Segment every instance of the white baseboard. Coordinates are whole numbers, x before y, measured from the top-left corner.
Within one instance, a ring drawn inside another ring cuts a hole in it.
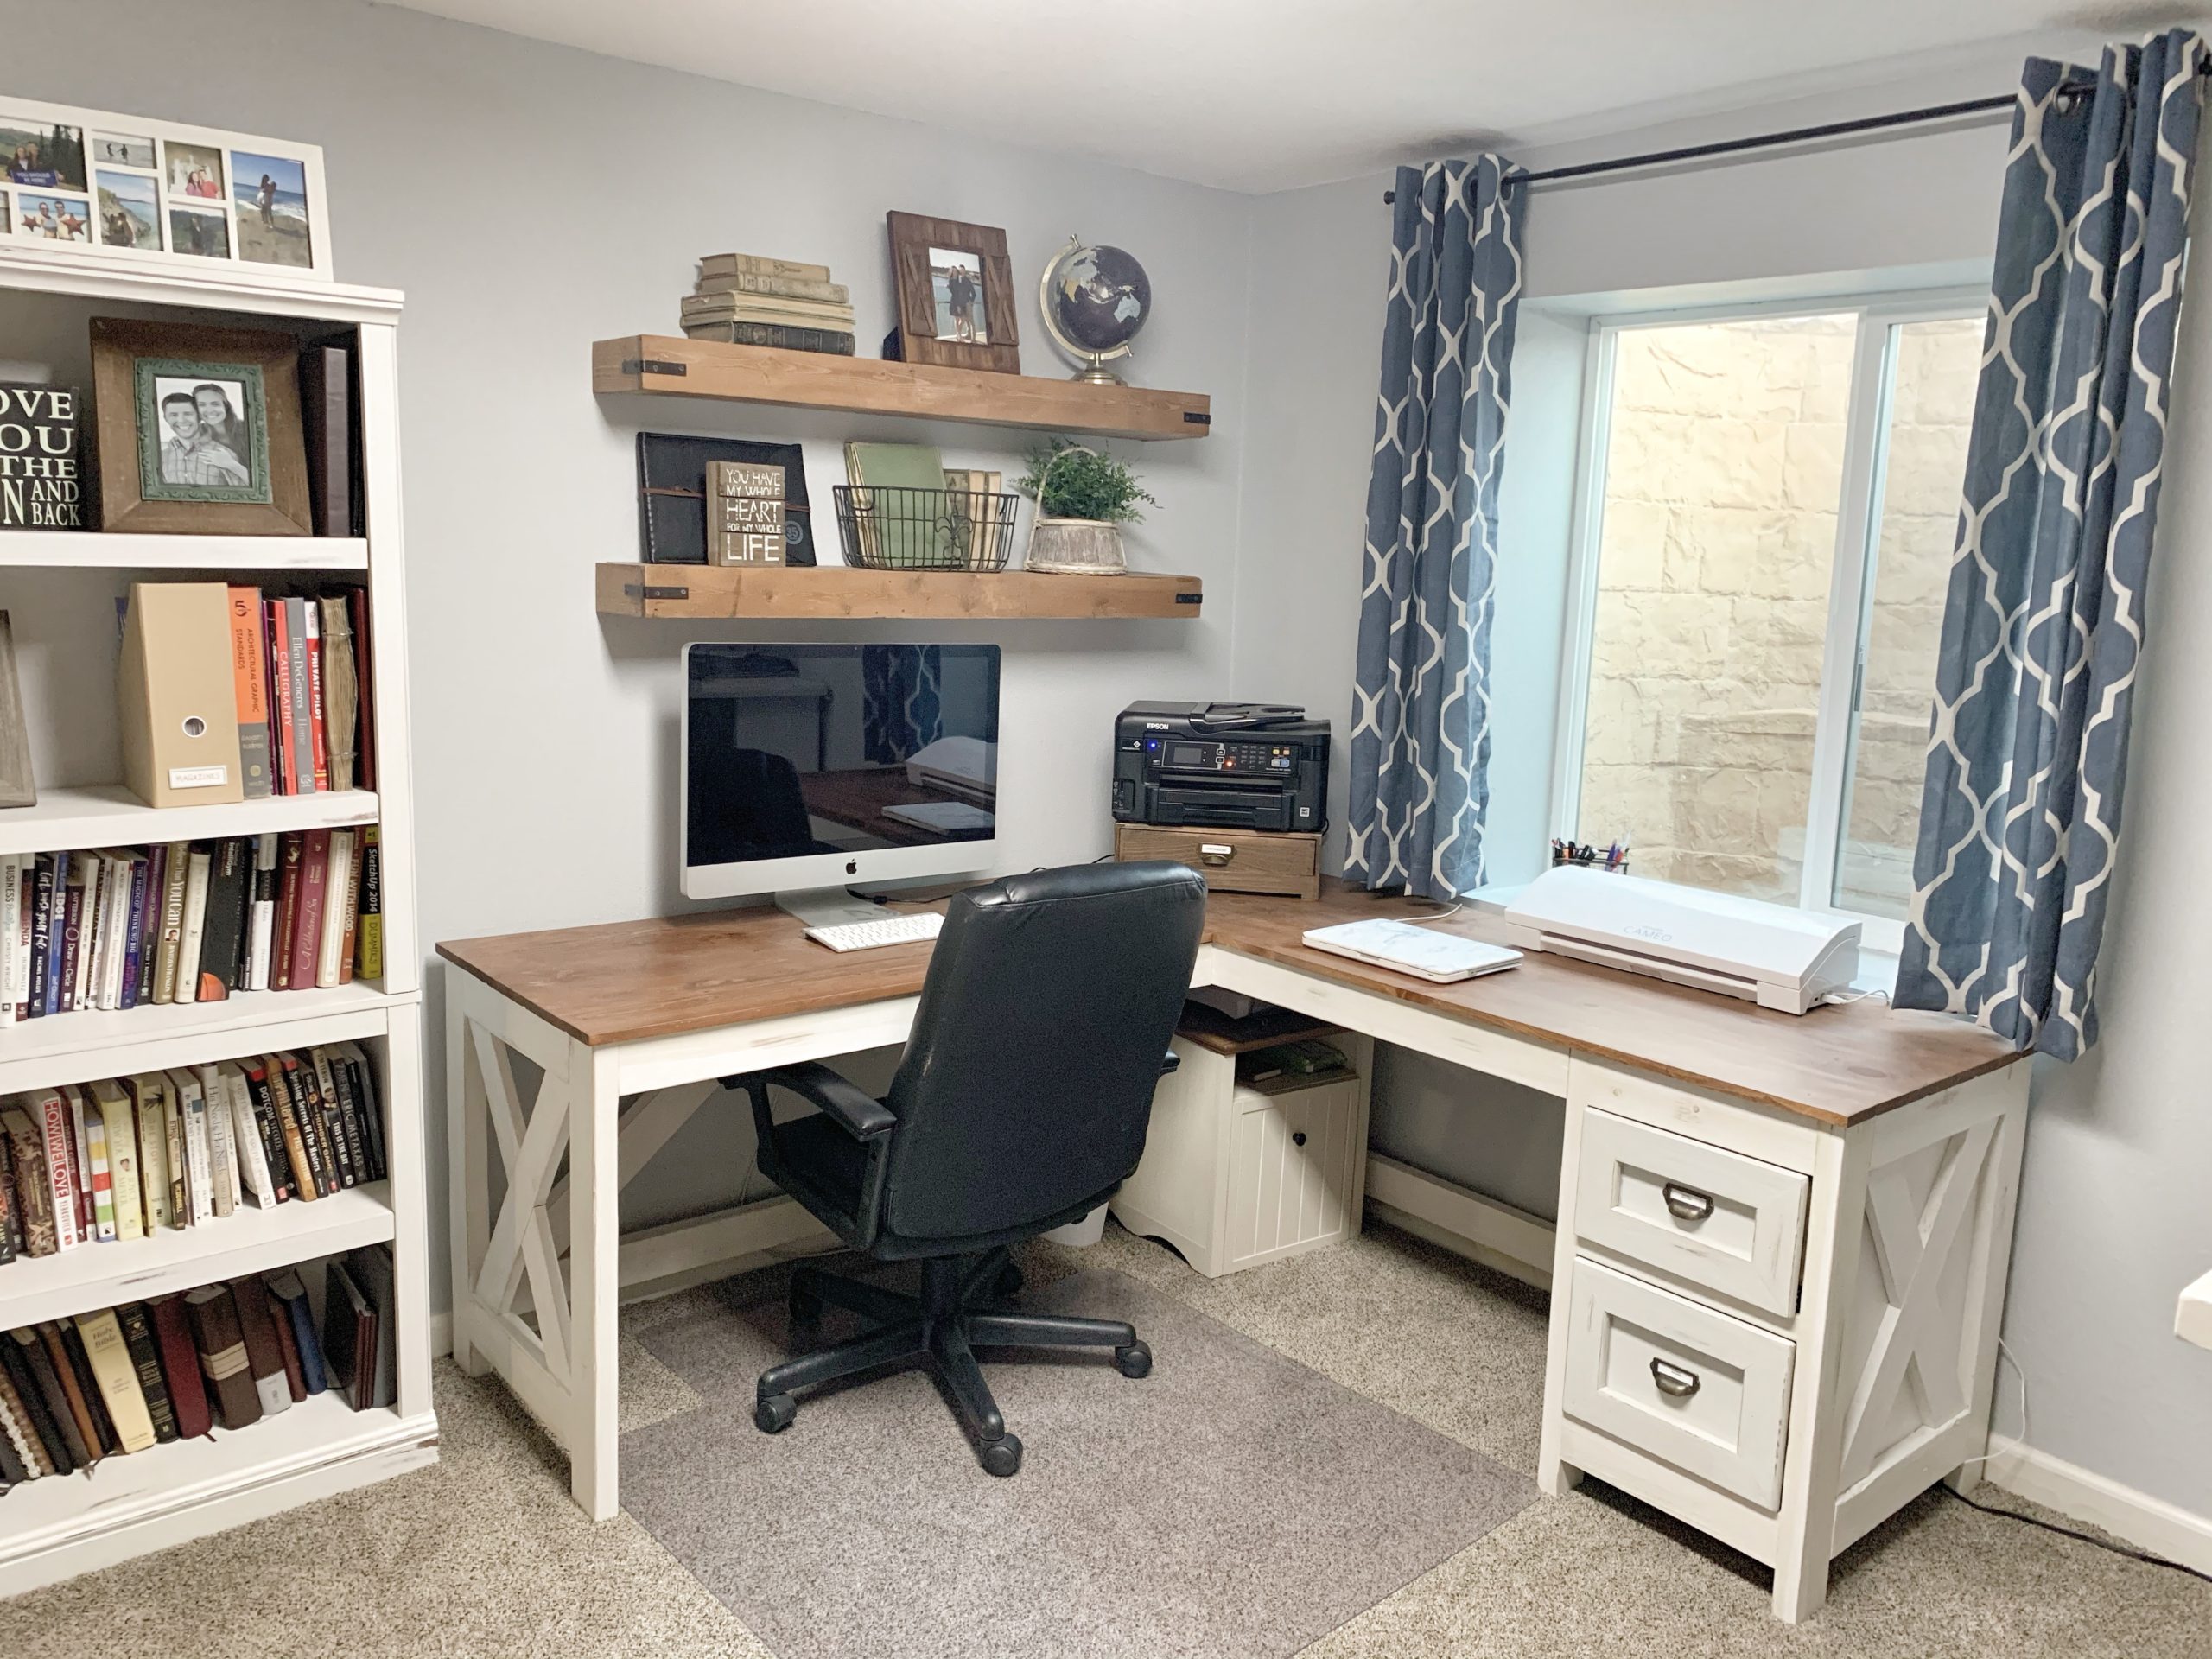
[[[2212,1521],[2015,1440],[1994,1439],[1985,1471],[1989,1482],[2020,1497],[2103,1529],[2146,1552],[2203,1572],[2212,1572]]]

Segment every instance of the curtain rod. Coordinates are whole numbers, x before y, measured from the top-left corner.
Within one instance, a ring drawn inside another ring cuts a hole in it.
[[[1753,150],[2013,109],[2018,95],[2010,93],[1776,132],[1510,175],[1507,182],[1529,186]],[[2094,91],[2094,82],[2073,80],[2058,87],[2058,96],[2079,96]],[[1385,204],[1395,202],[1395,190],[1384,191]],[[2207,73],[2212,66],[2199,66],[2199,75]]]

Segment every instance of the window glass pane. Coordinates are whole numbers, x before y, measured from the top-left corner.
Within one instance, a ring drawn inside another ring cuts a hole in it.
[[[1578,836],[1600,845],[1627,836],[1636,874],[1793,903],[1798,900],[1857,321],[1847,313],[1622,329],[1616,336]]]
[[[1900,918],[1907,912],[1943,603],[1962,490],[1970,423],[1982,351],[1983,320],[1978,316],[1899,324],[1892,332],[1894,366],[1878,531],[1866,614],[1862,683],[1851,750],[1834,902],[1849,910]]]

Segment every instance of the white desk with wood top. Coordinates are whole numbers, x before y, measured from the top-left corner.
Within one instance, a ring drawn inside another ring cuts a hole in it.
[[[1830,1559],[1938,1479],[1970,1488],[1986,1446],[2025,1116],[2028,1064],[1993,1037],[1955,1021],[1860,1002],[1793,1017],[1615,971],[1539,955],[1512,971],[1442,987],[1304,948],[1305,929],[1361,915],[1406,913],[1397,902],[1335,888],[1318,901],[1215,894],[1193,978],[1563,1098],[1567,1110],[1558,1211],[1544,1277],[1553,1291],[1539,1481],[1556,1496],[1588,1471],[1773,1567],[1775,1611],[1793,1623],[1821,1606]],[[748,911],[445,943],[456,1359],[474,1375],[494,1369],[570,1455],[575,1499],[596,1519],[617,1510],[616,1306],[625,1287],[665,1283],[772,1247],[830,1236],[783,1197],[624,1236],[618,1194],[728,1074],[899,1044],[908,1033],[931,948],[925,944],[835,956],[778,912]],[[1490,1219],[1539,1241],[1548,1224],[1379,1160],[1351,1160],[1352,1217],[1372,1175],[1399,1209]],[[514,1052],[543,1073],[533,1096],[518,1087]]]

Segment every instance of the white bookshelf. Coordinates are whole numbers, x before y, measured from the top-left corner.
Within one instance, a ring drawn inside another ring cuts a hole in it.
[[[249,268],[141,270],[86,251],[0,245],[0,288],[82,302],[86,320],[113,304],[141,315],[157,307],[355,327],[364,538],[0,531],[0,607],[14,609],[19,652],[41,607],[75,604],[86,614],[111,601],[118,571],[179,572],[250,582],[257,572],[347,573],[368,587],[377,789],[156,810],[114,785],[43,786],[37,807],[0,810],[0,852],[13,854],[376,823],[380,826],[385,979],[315,990],[236,994],[225,1001],[57,1015],[0,1028],[0,1093],[343,1040],[359,1042],[378,1069],[390,1179],[315,1200],[239,1211],[200,1227],[0,1265],[0,1330],[390,1242],[395,1253],[397,1406],[356,1414],[334,1393],[315,1396],[251,1427],[106,1459],[90,1472],[34,1480],[0,1494],[0,1598],[418,1467],[435,1459],[437,1428],[432,1405],[420,1002],[421,959],[416,922],[397,381],[400,295]],[[71,728],[45,723],[59,705],[27,688],[35,753],[67,777],[72,744],[86,741],[82,695],[73,699]],[[38,358],[37,342],[11,341],[7,301],[0,297],[0,358]],[[64,383],[89,385],[65,365]]]
[[[365,538],[226,535],[213,536],[10,531],[0,535],[0,567],[238,572],[277,571],[316,572],[363,571],[369,568],[368,543]]]
[[[0,855],[226,837],[367,824],[379,821],[379,804],[374,792],[354,791],[279,796],[208,806],[152,808],[119,784],[40,788],[40,800],[33,806],[0,810]]]

